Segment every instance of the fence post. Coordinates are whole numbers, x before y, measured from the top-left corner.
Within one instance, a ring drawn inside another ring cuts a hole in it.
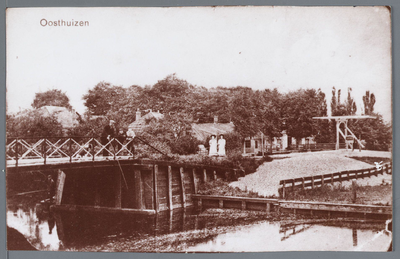
[[[116,151],[114,143],[115,140],[114,137],[111,141],[111,147],[113,148],[113,152],[114,160],[116,160]]]
[[[283,180],[282,194],[282,198],[285,199],[286,198],[285,195],[286,197],[285,191],[286,193],[285,189],[286,185],[286,180]]]
[[[16,168],[18,166],[18,162],[19,156],[18,158],[19,152],[19,140],[17,136],[16,141],[16,150],[15,154],[16,158]]]
[[[324,175],[321,175],[321,187],[325,186],[324,185]]]
[[[332,172],[331,177],[331,184],[333,187],[334,181],[334,175]]]
[[[42,145],[42,149],[44,160],[44,165],[46,165],[46,152],[47,154],[46,149],[46,139],[45,137]]]
[[[353,180],[352,183],[352,202],[354,203],[356,202],[357,194],[357,185],[356,180]]]
[[[295,183],[295,179],[292,179],[292,192],[294,192]]]
[[[72,162],[72,154],[73,156],[72,151],[72,138],[69,138],[69,149],[70,163]]]
[[[95,161],[95,157],[94,144],[95,144],[94,140],[94,136],[92,136],[91,143],[92,158],[92,161]]]
[[[312,176],[311,182],[312,186],[312,189],[314,189],[314,176]]]
[[[305,189],[305,180],[303,176],[302,178],[302,186],[303,192]]]

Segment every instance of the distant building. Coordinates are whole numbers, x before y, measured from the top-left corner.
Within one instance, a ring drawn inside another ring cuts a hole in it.
[[[160,111],[154,112],[151,110],[149,110],[149,112],[143,116],[142,115],[140,110],[138,109],[136,113],[136,117],[135,121],[130,124],[129,123],[128,129],[132,129],[135,132],[139,132],[143,131],[144,127],[146,126],[149,121],[153,120],[153,119],[158,121],[159,120],[164,118],[164,115],[159,112]]]
[[[71,128],[78,124],[80,122],[78,121],[79,117],[78,115],[74,110],[70,110],[64,107],[54,106],[44,106],[40,107],[35,110],[38,111],[41,116],[46,117],[55,116],[57,120],[62,126],[64,128]]]
[[[312,137],[302,138],[296,146],[296,139],[287,135],[284,130],[281,137],[275,137],[270,140],[269,138],[264,135],[260,133],[253,137],[249,137],[245,138],[243,150],[243,154],[256,154],[254,155],[260,154],[264,149],[264,152],[269,153],[283,151],[290,149],[295,149],[297,145],[298,149],[305,148],[310,148],[310,145],[317,144]]]
[[[208,136],[215,135],[217,136],[221,134],[226,134],[234,131],[234,124],[232,123],[218,123],[218,118],[216,115],[214,118],[214,123],[193,123],[192,126],[192,132],[193,136],[197,138],[200,141],[205,142]]]

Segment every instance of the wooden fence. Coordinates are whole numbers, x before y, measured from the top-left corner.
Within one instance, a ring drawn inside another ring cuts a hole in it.
[[[318,186],[324,186],[324,184],[332,184],[335,182],[341,182],[350,180],[355,179],[360,179],[368,177],[374,176],[385,173],[390,175],[392,172],[392,162],[380,165],[382,166],[373,167],[366,169],[351,170],[321,175],[316,175],[312,176],[289,179],[281,180],[279,184],[283,186],[279,188],[279,193],[282,198],[285,198],[287,191],[293,191],[297,188],[302,188],[303,190],[309,187],[313,189]]]

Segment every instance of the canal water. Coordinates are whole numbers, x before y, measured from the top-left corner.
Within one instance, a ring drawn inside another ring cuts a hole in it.
[[[391,233],[385,231],[385,222],[348,222],[305,219],[298,220],[294,219],[280,221],[269,219],[263,214],[243,216],[243,212],[227,217],[223,210],[217,210],[212,213],[202,212],[187,209],[161,213],[156,216],[141,216],[68,212],[64,213],[50,213],[45,204],[38,203],[41,194],[28,197],[14,197],[8,200],[7,219],[8,227],[16,229],[38,250],[63,251],[101,251],[160,252],[164,251],[197,252],[249,252],[284,251],[387,251],[391,238]]]

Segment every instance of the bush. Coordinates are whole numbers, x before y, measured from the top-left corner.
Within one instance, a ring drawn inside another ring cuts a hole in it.
[[[36,110],[29,110],[21,114],[14,116],[7,116],[6,123],[6,127],[7,137],[42,137],[63,136],[63,128],[61,124],[57,120],[56,116],[43,116]]]
[[[193,154],[197,152],[198,150],[198,146],[201,142],[199,141],[191,135],[188,134],[174,141],[171,141],[169,145],[171,149],[172,153],[174,153],[182,155]]]
[[[205,165],[215,166],[228,168],[232,168],[242,170],[247,174],[254,173],[259,166],[265,162],[269,162],[272,161],[272,158],[268,156],[263,157],[262,159],[258,159],[251,157],[243,157],[241,153],[236,152],[225,157],[220,157],[216,158],[203,155],[188,156],[182,157],[184,156],[175,156],[171,159],[178,163],[183,163]]]

